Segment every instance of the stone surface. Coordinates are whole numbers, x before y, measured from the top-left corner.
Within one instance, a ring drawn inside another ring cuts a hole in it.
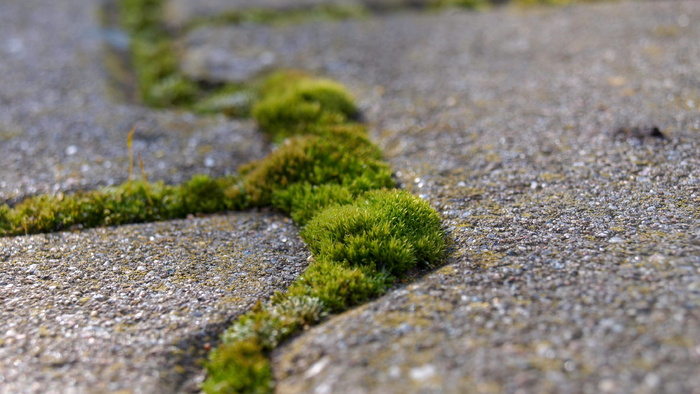
[[[306,266],[307,253],[289,219],[267,213],[244,213],[85,231],[0,239],[0,393],[166,392],[195,390],[203,377],[201,361],[208,348],[217,344],[219,334],[234,318],[278,290],[283,290]],[[126,180],[128,168],[127,133],[135,124],[134,153],[142,156],[149,179],[178,183],[196,173],[220,175],[234,172],[238,165],[263,156],[270,147],[251,121],[215,117],[199,118],[185,112],[152,110],[117,101],[109,89],[106,45],[118,45],[122,33],[104,29],[97,23],[101,2],[77,0],[38,1],[10,0],[0,2],[0,201],[12,203],[34,193],[89,189]]]
[[[388,13],[368,19],[281,26],[202,26],[182,36],[183,66],[190,75],[206,80],[236,80],[270,66],[305,68],[339,80],[351,88],[403,186],[428,200],[441,214],[453,245],[446,266],[372,303],[331,319],[283,346],[273,357],[278,392],[691,392],[700,386],[700,210],[700,111],[700,3],[692,0],[585,5],[555,9],[502,9],[491,12]],[[306,256],[285,220],[260,213],[2,240],[0,278],[4,327],[0,373],[0,391],[87,390],[98,381],[105,387],[150,392],[192,388],[201,377],[186,355],[170,347],[198,348],[228,320],[294,277]],[[5,86],[0,87],[0,120],[4,198],[45,190],[103,184],[126,177],[125,133],[137,119],[145,119],[136,143],[137,152],[178,152],[178,156],[164,155],[154,177],[175,180],[201,170],[191,152],[221,152],[223,166],[212,173],[226,172],[238,161],[262,154],[266,148],[249,123],[146,110],[107,100],[99,60],[100,31],[84,1],[63,0],[45,4],[15,0],[0,2],[0,48],[7,59],[0,64]],[[170,0],[187,10],[182,21],[229,10],[236,2]],[[69,183],[85,158],[100,164]],[[168,276],[172,265],[194,277],[192,283]],[[145,297],[132,306],[121,303],[138,289]],[[222,284],[235,277],[246,290],[240,297],[231,286]],[[254,147],[226,144],[234,133]],[[272,260],[293,262],[280,275]],[[206,274],[215,263],[221,272],[216,280]],[[106,356],[105,342],[124,351]],[[255,62],[262,53],[269,60],[260,68]],[[254,67],[235,75],[249,60]],[[136,320],[137,313],[149,313],[149,319]],[[188,317],[204,309],[200,321]],[[160,161],[145,158],[150,169]],[[100,271],[106,262],[114,271]]]
[[[697,312],[700,257],[700,150],[698,145],[700,88],[699,3],[675,1],[589,5],[560,9],[506,10],[480,14],[395,15],[373,20],[288,27],[266,34],[282,38],[268,47],[304,68],[322,71],[354,88],[377,137],[406,188],[428,199],[441,213],[454,244],[446,267],[376,302],[336,318],[296,339],[273,356],[279,392],[597,392],[689,392],[700,386],[700,322]],[[252,34],[254,44],[265,41],[266,33]],[[667,139],[651,137],[655,125]]]
[[[218,117],[197,118],[187,113],[148,110],[132,105],[120,104],[110,98],[103,45],[119,36],[118,32],[103,30],[98,22],[99,1],[65,0],[47,2],[35,0],[8,0],[0,2],[0,96],[0,200],[15,200],[30,194],[87,188],[123,182],[128,174],[127,134],[134,125],[138,128],[134,138],[134,154],[141,154],[150,180],[164,179],[168,182],[181,182],[196,173],[219,175],[235,172],[237,166],[264,155],[269,147],[250,121],[229,120]]]
[[[77,233],[62,233],[0,239],[0,392],[69,393],[139,392],[143,393],[192,391],[203,378],[201,362],[206,350],[218,343],[218,336],[234,317],[246,311],[256,302],[289,285],[307,265],[305,248],[290,220],[272,214],[240,213],[222,216],[90,230]]]

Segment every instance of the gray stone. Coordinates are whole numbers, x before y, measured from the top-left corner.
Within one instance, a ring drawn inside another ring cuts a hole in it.
[[[89,188],[123,182],[128,174],[127,134],[133,126],[137,126],[134,142],[134,154],[142,156],[149,179],[181,182],[196,173],[215,175],[234,173],[238,165],[263,156],[269,150],[264,136],[256,130],[252,122],[226,119],[222,117],[197,118],[185,112],[155,111],[116,102],[110,98],[106,75],[104,41],[106,32],[97,22],[99,1],[65,0],[46,2],[35,0],[10,0],[0,2],[0,95],[0,201],[17,199],[32,194]]]
[[[404,187],[425,198],[441,213],[453,245],[447,266],[373,303],[334,318],[279,349],[273,356],[278,392],[678,392],[689,392],[698,386],[700,320],[695,312],[700,301],[697,290],[700,243],[698,238],[700,195],[695,174],[700,170],[698,99],[700,95],[700,25],[700,4],[692,1],[584,5],[559,9],[505,10],[478,14],[396,15],[374,20],[285,28],[285,47],[302,48],[305,56],[287,55],[301,66],[323,71],[351,86],[362,102],[365,115]],[[618,127],[658,127],[666,138],[618,138]],[[345,67],[327,67],[337,61]]]
[[[201,363],[207,349],[218,344],[218,336],[234,317],[245,312],[256,302],[289,285],[307,266],[304,246],[290,220],[273,214],[240,213],[206,218],[97,229],[76,233],[62,233],[0,239],[0,334],[0,392],[47,393],[85,392],[99,393],[119,391],[139,393],[193,391],[203,378]]]

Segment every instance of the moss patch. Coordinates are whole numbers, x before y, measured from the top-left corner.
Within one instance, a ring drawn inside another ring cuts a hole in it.
[[[204,175],[196,175],[182,185],[167,185],[161,182],[127,182],[122,185],[68,195],[41,195],[25,199],[12,208],[6,205],[0,205],[0,236],[31,234],[63,230],[73,228],[88,228],[107,225],[116,225],[182,218],[189,214],[210,213],[242,208],[244,203],[242,199],[233,198],[226,192],[238,182],[238,178],[230,177],[214,179]]]
[[[322,128],[326,126],[344,124],[356,116],[358,111],[350,95],[342,85],[327,79],[312,79],[293,74],[290,79],[284,81],[264,88],[261,100],[254,106],[252,114],[262,129],[268,133],[274,141],[278,142],[296,135],[307,134],[314,129]],[[272,81],[281,80],[280,74],[272,76]]]
[[[259,304],[256,308],[239,319],[222,337],[223,343],[212,354],[207,365],[209,376],[204,386],[205,391],[211,393],[236,392],[268,392],[272,390],[272,381],[263,382],[255,380],[259,367],[250,367],[250,358],[258,359],[261,354],[267,355],[283,341],[295,333],[323,320],[326,315],[341,312],[383,294],[405,272],[419,264],[431,265],[442,259],[445,249],[445,242],[438,215],[425,201],[404,191],[383,189],[366,193],[352,203],[324,209],[309,222],[302,232],[302,236],[314,253],[315,259],[303,275],[290,286],[286,294],[278,294],[265,305]],[[252,356],[248,351],[250,344],[256,345],[259,353]],[[240,387],[240,382],[253,382],[251,386]]]

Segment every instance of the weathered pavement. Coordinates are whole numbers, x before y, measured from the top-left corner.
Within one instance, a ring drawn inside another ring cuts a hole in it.
[[[203,378],[201,359],[209,345],[216,345],[217,337],[233,318],[292,282],[306,267],[308,254],[290,220],[275,214],[250,212],[161,223],[64,233],[0,239],[0,392],[68,393],[73,392],[169,392],[194,389]],[[198,118],[186,113],[155,111],[117,102],[109,92],[103,43],[120,39],[117,33],[101,30],[98,1],[70,0],[50,1],[2,0],[0,10],[0,200],[15,200],[37,193],[89,189],[125,181],[128,171],[127,133],[135,124],[134,153],[142,155],[149,178],[179,183],[196,173],[221,175],[234,171],[238,165],[264,156],[270,147],[251,121],[228,120],[222,117]]]
[[[560,9],[500,10],[482,13],[394,13],[364,20],[271,27],[249,25],[201,27],[182,37],[184,70],[194,77],[218,80],[237,79],[242,47],[269,60],[264,66],[294,66],[324,73],[350,86],[404,186],[430,201],[442,214],[454,248],[445,267],[377,301],[337,317],[299,337],[274,354],[278,392],[692,392],[700,388],[700,179],[700,112],[700,4],[694,0],[587,5]],[[9,155],[24,144],[58,133],[54,145],[46,148],[44,169],[65,161],[73,170],[103,154],[99,145],[67,157],[77,125],[99,119],[64,97],[45,103],[51,95],[28,92],[15,96],[1,87],[0,129],[11,130],[2,145],[4,193],[69,187],[50,171],[27,176]],[[140,267],[138,261],[161,261],[162,245],[148,243],[146,234],[161,233],[173,243],[193,244],[183,233],[225,221],[236,228],[248,213],[191,225],[188,221],[3,241],[3,308],[21,276],[20,294],[37,285],[49,267],[22,268],[35,248],[96,243],[103,237],[132,239],[135,254],[119,251],[119,265]],[[51,352],[31,353],[30,340],[43,344],[39,328],[29,330],[11,329],[27,338],[3,342],[0,350],[16,352],[24,362],[0,366],[0,376],[19,390],[32,391],[27,371],[86,373],[92,383],[105,378],[79,362],[51,364]],[[159,113],[112,104],[97,87],[98,73],[76,79],[91,92],[84,104],[106,103],[115,132],[88,126],[83,134],[122,147],[122,134],[139,117],[175,117],[187,125],[210,121],[179,114]],[[40,7],[20,0],[0,3],[0,18],[21,26],[17,13],[39,14],[46,30],[70,7],[90,21],[77,1],[64,0]],[[182,6],[189,2],[172,0],[178,21],[227,10],[225,2],[209,0],[204,8]],[[86,251],[56,252],[57,267],[94,259],[104,264],[115,260],[115,250],[101,257],[88,246]],[[150,391],[167,390],[166,380],[153,378],[167,357],[159,356],[142,374],[150,385],[124,383],[123,389]],[[97,290],[74,296],[85,300],[71,332],[91,334],[89,319]],[[158,178],[196,172],[168,154]],[[26,325],[39,326],[30,319],[41,310],[27,303],[7,313]],[[234,133],[216,135],[193,128],[224,154]],[[88,176],[85,185],[101,184],[124,175],[113,168]],[[1,23],[6,52],[17,52],[17,30]],[[184,144],[177,127],[163,127],[160,143]],[[659,128],[667,138],[662,141],[643,132],[616,133],[621,127]],[[112,282],[114,304],[130,284],[115,276]],[[176,298],[153,322],[176,315],[182,298]],[[36,62],[12,63],[0,63],[1,71],[16,73]],[[216,292],[208,280],[199,275],[192,291]],[[129,376],[138,366],[114,372],[115,381],[141,381]],[[28,112],[15,97],[30,97],[25,103],[41,103],[38,113]],[[251,125],[233,122],[233,129],[255,139]],[[196,335],[197,329],[164,335],[163,341]],[[88,119],[45,126],[77,112]],[[32,169],[37,167],[31,151],[16,159]],[[286,253],[300,265],[305,254],[295,246]],[[72,42],[93,25],[84,26],[64,36]],[[32,79],[15,77],[9,81],[30,90]],[[275,251],[281,236],[272,232],[268,246],[262,249]],[[61,76],[44,70],[36,84]],[[87,53],[97,56],[96,41],[86,41]],[[0,332],[9,331],[10,318],[3,317]],[[195,239],[212,243],[204,229]],[[113,156],[125,167],[125,151]],[[146,307],[135,306],[126,316],[134,316]],[[203,316],[222,316],[215,306]],[[134,325],[132,339],[146,326]],[[130,119],[117,111],[136,111]],[[274,227],[293,233],[286,223]],[[232,250],[247,250],[244,242]],[[51,272],[50,281],[63,277]]]
[[[588,5],[561,9],[507,10],[486,13],[396,14],[370,20],[271,28],[251,26],[203,28],[190,33],[184,58],[192,74],[222,80],[235,66],[216,54],[243,47],[266,51],[281,66],[295,65],[329,74],[354,88],[374,131],[405,187],[425,197],[441,212],[455,245],[446,267],[378,301],[338,317],[306,333],[278,351],[274,358],[279,392],[691,392],[700,388],[700,327],[698,322],[700,249],[699,132],[700,70],[700,3],[675,1]],[[660,128],[668,140],[631,132],[615,133],[622,127]]]

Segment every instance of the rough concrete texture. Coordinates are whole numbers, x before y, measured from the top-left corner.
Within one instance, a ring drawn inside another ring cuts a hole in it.
[[[211,48],[224,51],[242,38],[275,54],[279,62],[323,72],[351,86],[365,109],[365,114],[404,186],[429,200],[441,213],[454,244],[446,267],[376,302],[336,318],[304,334],[274,354],[278,392],[691,392],[700,386],[699,266],[700,246],[700,151],[698,146],[700,89],[700,2],[674,1],[587,5],[558,9],[504,10],[486,13],[412,14],[387,15],[379,19],[270,28],[256,27],[206,28],[190,33]],[[652,137],[656,125],[667,139]]]
[[[238,165],[263,156],[268,148],[263,137],[251,122],[230,120],[219,117],[198,118],[186,113],[147,110],[136,106],[122,104],[110,99],[106,71],[110,66],[102,46],[119,40],[119,32],[102,29],[99,23],[100,1],[64,0],[47,2],[36,0],[5,0],[0,3],[0,125],[0,200],[14,200],[30,194],[87,188],[118,183],[126,179],[128,171],[127,133],[134,126],[138,127],[134,140],[134,153],[142,156],[149,179],[178,183],[196,173],[218,175],[233,173]]]
[[[446,266],[375,302],[336,317],[287,344],[273,355],[278,392],[591,392],[692,392],[700,388],[700,208],[700,150],[697,143],[700,130],[700,3],[694,0],[585,5],[557,9],[499,10],[483,13],[391,13],[363,20],[276,27],[246,26],[197,28],[182,38],[183,60],[199,59],[187,72],[202,79],[236,79],[231,71],[248,56],[236,48],[270,52],[273,65],[307,68],[340,80],[354,90],[374,133],[404,186],[427,199],[442,215],[453,246]],[[92,244],[104,244],[103,235],[135,232],[134,255],[117,250],[95,260],[102,264],[111,259],[138,270],[140,259],[170,252],[149,240],[154,228],[181,247],[183,257],[198,242],[212,242],[209,235],[193,235],[195,225],[186,221],[163,224],[3,240],[4,279],[2,290],[65,277],[51,266],[77,266],[79,260],[92,261]],[[80,66],[63,59],[58,44],[75,53],[75,41],[94,49],[97,41],[84,41],[85,24],[92,25],[82,2],[69,0],[44,4],[17,0],[0,2],[0,30],[7,54],[21,47],[12,39],[37,34],[21,21],[31,17],[42,22],[36,29],[56,27],[71,14],[86,17],[43,39],[55,44],[42,49],[56,51],[56,64]],[[75,315],[72,333],[102,340],[127,341],[151,323],[134,320],[134,330],[108,340],[90,332],[90,319],[118,324],[115,319],[92,317],[79,301],[92,305],[118,302],[127,267],[75,296],[62,288],[53,297],[69,299],[70,311],[50,316]],[[154,382],[143,391],[167,391],[177,379],[202,378],[187,372],[168,379],[170,368],[156,346],[146,352],[142,375],[130,375],[137,367],[120,369],[133,382]],[[197,311],[221,298],[201,272],[190,291],[213,292],[203,302],[177,298],[152,324],[178,314],[180,301]],[[25,122],[38,130],[45,115],[5,109],[16,100],[0,86],[2,126]],[[42,366],[42,358],[19,346],[40,334],[22,323],[0,350],[18,351],[22,361]],[[66,156],[72,134],[59,126],[55,146],[46,147],[47,168],[75,156]],[[11,262],[29,260],[33,249],[52,251],[46,242],[63,237],[53,247],[76,245],[75,251],[19,267]],[[29,100],[60,119],[76,115],[64,94],[50,106],[39,93]],[[24,188],[31,182],[51,186],[55,179],[32,172],[22,182],[19,170],[8,170],[8,188]],[[37,318],[43,308],[23,290],[24,304],[9,313],[20,322]],[[136,111],[144,117],[185,118],[194,123],[205,121],[182,114],[158,113],[122,106],[110,106],[109,117]],[[198,344],[199,326],[189,321],[190,328],[171,335],[166,324],[161,337]],[[71,71],[46,67],[38,78],[23,77],[51,92],[49,81]],[[93,61],[74,85],[96,90],[98,65]],[[0,68],[16,78],[33,63],[8,60]],[[22,130],[18,137],[28,144],[54,135]],[[83,364],[64,364],[59,361],[53,369],[80,376]],[[37,167],[37,160],[23,156],[1,163],[4,168],[18,161]],[[101,87],[80,109],[106,100]],[[121,174],[112,169],[92,176],[96,183]],[[128,316],[158,308],[156,303],[131,308]],[[167,266],[158,262],[149,281],[158,279]],[[217,308],[212,307],[211,322],[226,319]],[[94,366],[89,379],[111,373]],[[15,381],[29,382],[26,372],[13,372]],[[116,234],[104,248],[121,248]],[[109,135],[96,126],[84,135]],[[18,367],[0,368],[1,380]],[[278,252],[296,259],[304,255],[290,250]],[[30,392],[33,387],[27,383],[11,387]],[[14,151],[2,143],[3,160]],[[128,118],[117,130],[127,130],[133,122]],[[109,292],[110,297],[98,302],[93,296]],[[37,379],[50,373],[34,367]],[[124,146],[120,136],[108,148]],[[83,344],[67,338],[61,346]],[[239,220],[246,215],[208,220]],[[176,161],[165,166],[182,172]],[[265,230],[247,235],[266,238]],[[217,225],[201,222],[201,231]],[[253,286],[252,294],[269,292]],[[113,155],[125,162],[125,151]],[[666,138],[656,138],[655,125]]]
[[[291,221],[272,214],[240,213],[223,216],[91,230],[78,233],[62,233],[0,239],[0,333],[0,392],[68,393],[77,392],[103,393],[116,391],[150,393],[194,390],[203,378],[201,362],[206,350],[218,342],[218,336],[234,317],[246,311],[257,301],[285,288],[303,271],[307,263],[304,248]]]
[[[223,216],[75,232],[0,239],[0,393],[170,392],[194,390],[203,378],[201,362],[209,346],[215,346],[219,335],[231,320],[274,291],[284,289],[306,266],[307,253],[289,219],[268,213],[243,213]],[[36,193],[93,188],[126,180],[128,169],[127,134],[135,124],[134,153],[142,156],[150,180],[182,181],[197,173],[219,175],[234,172],[238,165],[263,156],[270,147],[251,121],[238,121],[217,117],[199,118],[187,113],[155,111],[115,101],[108,86],[105,44],[119,44],[120,32],[102,29],[98,22],[99,1],[74,0],[4,0],[0,2],[0,190],[0,201],[12,202]]]

